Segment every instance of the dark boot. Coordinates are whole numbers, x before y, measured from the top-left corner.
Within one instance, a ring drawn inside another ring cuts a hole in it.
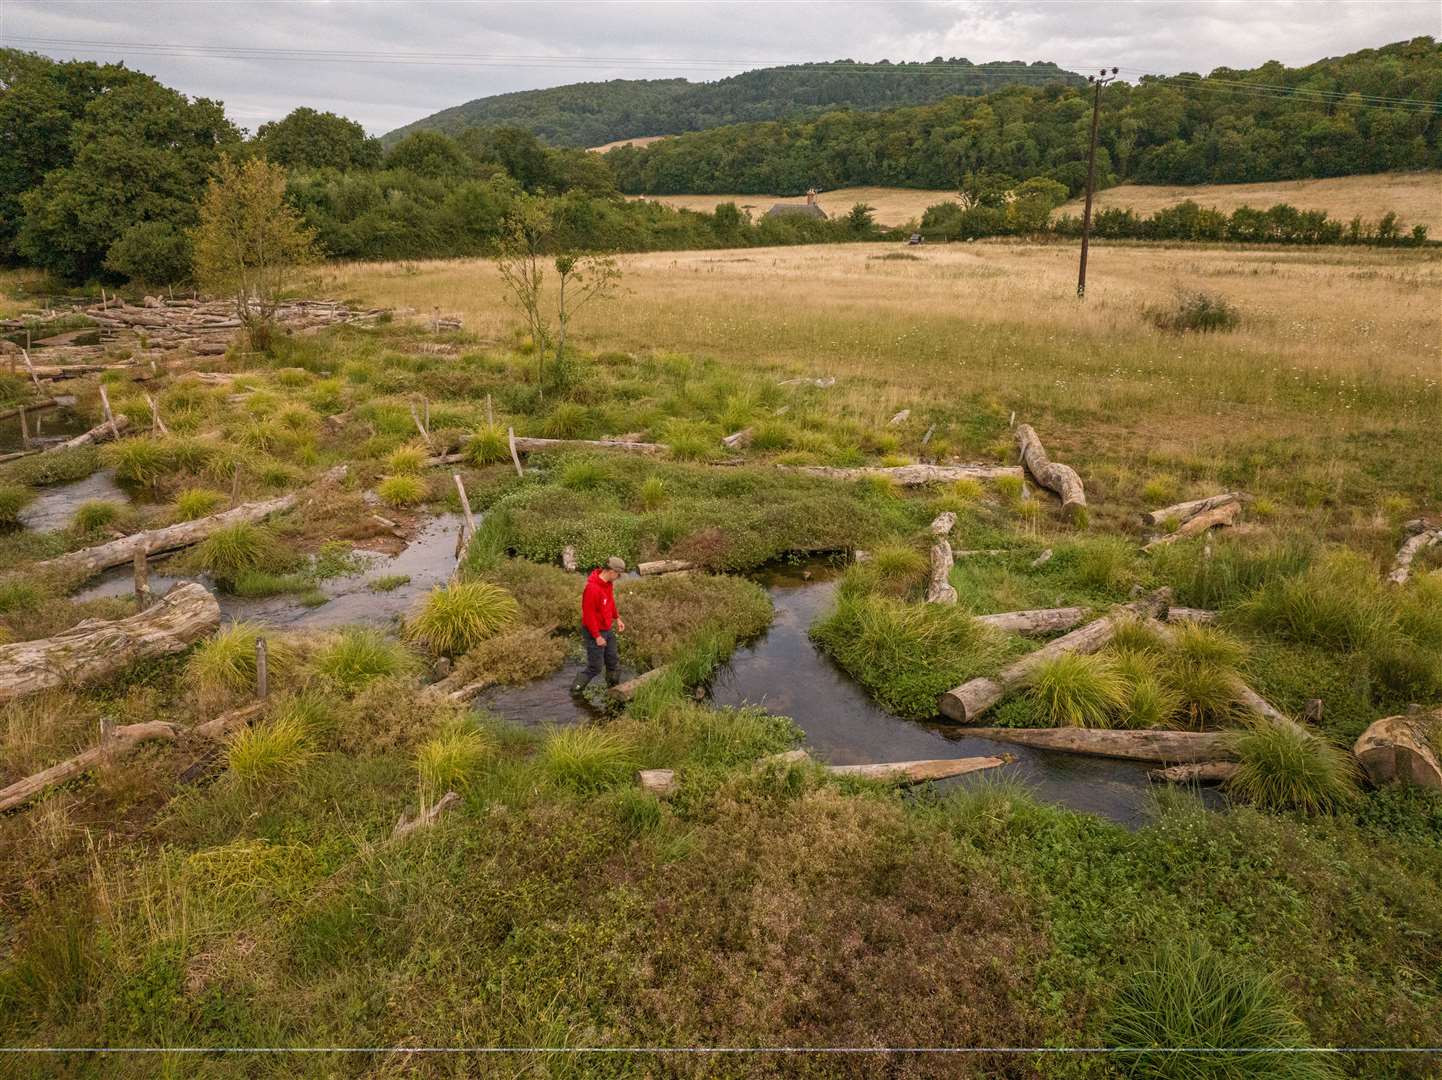
[[[613,672],[607,672],[605,679],[606,686],[609,688],[618,685],[621,681],[619,673]]]
[[[591,680],[587,677],[581,675],[572,685],[570,689],[572,694],[580,695],[584,693],[588,686]]]

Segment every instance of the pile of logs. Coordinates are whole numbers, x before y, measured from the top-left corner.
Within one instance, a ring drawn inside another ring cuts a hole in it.
[[[1151,540],[1142,550],[1147,551],[1190,537],[1199,535],[1213,528],[1233,526],[1247,497],[1242,492],[1229,492],[1201,499],[1189,501],[1142,514],[1144,524],[1156,526],[1171,522],[1174,531]]]

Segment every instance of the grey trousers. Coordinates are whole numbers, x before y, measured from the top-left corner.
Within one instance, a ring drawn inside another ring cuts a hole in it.
[[[604,630],[602,636],[606,643],[604,647],[597,645],[595,638],[583,627],[582,631],[587,660],[587,666],[584,674],[578,677],[577,686],[588,683],[601,673],[604,664],[608,682],[613,682],[618,678],[619,666],[618,647],[615,629]]]

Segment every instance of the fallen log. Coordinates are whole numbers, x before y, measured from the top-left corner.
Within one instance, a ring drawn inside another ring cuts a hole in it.
[[[258,701],[230,711],[190,728],[186,733],[188,737],[212,741],[221,740],[244,724],[248,723],[262,712],[266,702]]]
[[[938,780],[1001,766],[1008,763],[1008,758],[997,756],[975,756],[955,759],[938,759],[847,765],[825,765],[826,771],[832,775],[857,777],[864,779],[896,782],[907,784]]]
[[[609,688],[609,693],[612,698],[620,702],[629,702],[640,689],[669,671],[669,665],[663,665],[652,669],[630,680],[618,684]]]
[[[1174,521],[1178,526],[1201,513],[1228,504],[1241,502],[1245,496],[1239,492],[1228,492],[1222,494],[1185,502],[1142,513],[1141,517],[1144,524],[1158,526],[1167,521]]]
[[[1232,757],[1227,733],[1160,730],[1115,730],[1072,727],[1052,728],[1003,728],[985,727],[968,730],[967,735],[1042,749],[1165,764],[1211,762]]]
[[[1379,719],[1368,727],[1354,744],[1352,753],[1373,784],[1380,785],[1395,781],[1409,783],[1442,792],[1442,766],[1435,749],[1435,732],[1442,723],[1442,709],[1428,714],[1402,715]]]
[[[1038,668],[1053,658],[1068,653],[1095,653],[1110,641],[1120,623],[1127,618],[1161,613],[1166,608],[1171,592],[1166,589],[1160,589],[1139,600],[1117,607],[1107,614],[1045,645],[1010,665],[994,676],[973,679],[942,694],[938,701],[938,709],[944,716],[962,723],[970,724],[1007,695],[1027,681]]]
[[[677,786],[675,771],[670,769],[652,769],[638,771],[638,779],[643,790],[662,798],[668,797],[676,792]]]
[[[513,444],[517,452],[525,453],[564,450],[616,450],[647,454],[665,453],[669,448],[663,444],[648,442],[613,440],[552,439],[515,436]],[[427,464],[431,466],[452,465],[464,462],[466,458],[464,451],[430,457]]]
[[[959,595],[948,580],[954,564],[954,557],[947,537],[955,523],[956,517],[953,512],[947,511],[937,516],[929,527],[934,540],[930,553],[930,579],[926,596],[927,603],[956,604]]]
[[[241,505],[211,516],[158,529],[133,534],[105,543],[37,563],[34,569],[92,576],[106,569],[131,562],[139,550],[151,555],[177,550],[200,542],[221,528],[241,522],[257,522],[295,506],[307,494],[304,489],[276,498]],[[324,482],[337,479],[345,474],[346,466],[338,466],[321,477]]]
[[[1234,777],[1239,768],[1239,763],[1227,761],[1211,761],[1188,764],[1175,765],[1151,771],[1148,775],[1151,779],[1173,783],[1223,783]]]
[[[162,720],[115,727],[98,745],[40,772],[22,779],[0,790],[0,812],[11,810],[32,800],[49,788],[80,775],[99,764],[127,756],[145,742],[157,740],[174,741],[179,730],[175,725]]]
[[[1039,609],[1005,612],[975,617],[976,621],[1000,631],[1028,635],[1039,635],[1070,629],[1082,620],[1087,612],[1086,608],[1077,606],[1046,609]]]
[[[218,627],[221,615],[217,600],[204,586],[190,582],[178,585],[147,610],[118,620],[86,620],[53,637],[0,646],[0,702],[18,699],[50,688],[93,684],[139,661],[180,652]]]
[[[1229,527],[1234,524],[1242,508],[1241,502],[1234,501],[1222,504],[1201,512],[1191,517],[1171,533],[1153,540],[1142,547],[1142,551],[1149,551],[1158,547],[1168,545],[1182,539],[1194,536],[1218,527]]]
[[[1050,461],[1035,431],[1030,425],[1022,424],[1017,426],[1015,434],[1023,465],[1026,470],[1039,485],[1053,492],[1061,499],[1063,514],[1077,521],[1085,512],[1086,500],[1083,484],[1078,474],[1069,466]]]
[[[423,809],[413,817],[403,814],[394,827],[389,840],[395,841],[433,824],[443,815],[462,802],[460,795],[453,791],[448,791],[434,803]]]
[[[753,432],[752,427],[747,427],[722,438],[722,444],[729,449],[735,449],[747,447],[752,440]]]
[[[696,564],[685,560],[657,560],[637,564],[637,573],[642,576],[653,576],[671,574],[698,569]]]
[[[870,477],[882,477],[900,486],[915,486],[951,482],[962,479],[986,479],[1004,476],[1020,476],[1023,470],[1017,466],[1000,466],[980,464],[954,465],[915,465],[894,467],[844,467],[779,465],[775,467],[803,474],[841,480],[857,480]]]
[[[73,449],[102,442],[114,437],[127,430],[130,425],[128,417],[121,415],[115,417],[113,421],[107,420],[83,433],[65,441],[46,448],[45,453],[68,449]]]
[[[57,407],[61,404],[59,399],[52,397],[0,410],[0,421],[22,414],[31,414]]]
[[[828,388],[836,383],[836,377],[817,378],[796,378],[778,381],[777,386],[790,386],[807,385],[822,388]]]
[[[1166,616],[1167,623],[1193,623],[1208,624],[1216,622],[1219,613],[1210,610],[1180,607],[1169,607]]]
[[[910,413],[910,409],[903,409],[891,417],[887,426],[898,426],[904,423],[909,419]]]
[[[1442,528],[1419,531],[1408,538],[1399,549],[1387,578],[1391,584],[1404,585],[1411,575],[1411,564],[1418,554],[1432,546],[1442,544]]]

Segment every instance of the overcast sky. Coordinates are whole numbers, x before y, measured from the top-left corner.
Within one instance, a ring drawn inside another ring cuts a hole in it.
[[[755,67],[814,60],[925,60],[939,55],[973,60],[1050,60],[1076,71],[1120,64],[1123,76],[1255,66],[1269,59],[1295,64],[1422,35],[1442,36],[1442,7],[1437,0],[1190,0],[1186,2],[1067,0],[932,0],[928,2],[737,0],[657,0],[653,2],[473,2],[394,0],[0,0],[0,43],[60,58],[121,60],[188,94],[220,99],[234,122],[250,130],[303,104],[349,116],[377,135],[448,106],[495,93],[611,78],[719,78]]]

